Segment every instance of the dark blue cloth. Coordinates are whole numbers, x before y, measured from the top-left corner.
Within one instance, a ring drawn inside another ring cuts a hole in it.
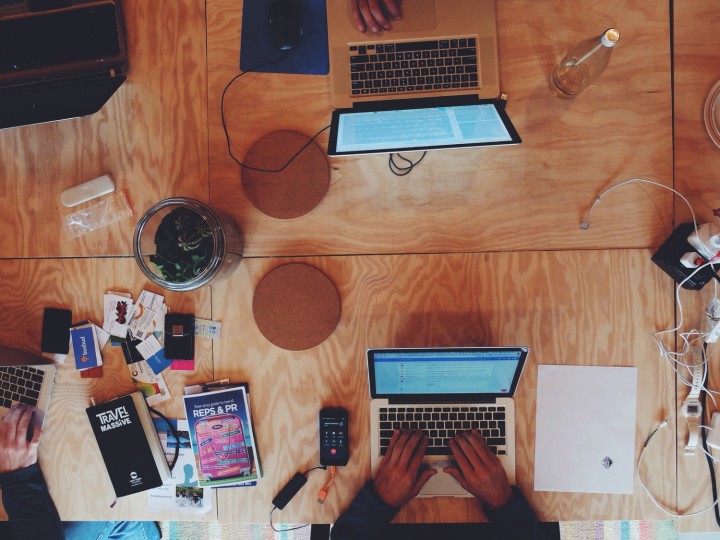
[[[493,539],[497,538],[522,540],[541,538],[538,519],[520,491],[513,486],[513,496],[503,507],[494,510],[485,506],[484,511],[491,523],[469,524],[429,524],[415,525],[389,524],[400,509],[385,504],[376,494],[372,480],[367,482],[346,511],[338,518],[331,531],[331,540],[381,540],[387,538],[399,538],[403,535],[417,539],[422,537],[443,539],[462,538]]]
[[[26,468],[11,472],[0,474],[0,486],[2,490],[2,501],[10,522],[13,540],[60,540],[65,539],[63,529],[58,513],[50,496],[43,475],[37,463]]]
[[[326,0],[292,0],[302,21],[303,33],[300,37],[299,45],[283,58],[283,53],[275,48],[269,29],[269,10],[276,0],[246,0],[243,4],[240,62],[240,68],[244,71],[320,75],[326,75],[329,71],[329,61],[326,6]]]
[[[9,519],[12,540],[157,540],[161,538],[156,524],[152,522],[124,521],[61,522],[54,504],[50,496],[40,466],[36,463],[26,468],[11,472],[0,474],[0,488],[2,488],[2,501]]]

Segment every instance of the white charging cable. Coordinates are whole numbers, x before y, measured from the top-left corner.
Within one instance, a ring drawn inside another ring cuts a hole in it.
[[[660,510],[673,517],[689,517],[699,515],[712,509],[718,504],[719,500],[717,499],[709,506],[701,510],[687,513],[679,513],[669,509],[659,502],[651,492],[645,482],[642,476],[641,469],[642,462],[645,452],[656,433],[669,424],[670,420],[665,418],[649,435],[641,451],[638,461],[638,476],[642,486],[652,501]]]
[[[687,199],[679,192],[673,188],[655,181],[649,180],[642,178],[632,178],[617,183],[602,191],[590,208],[583,222],[580,223],[580,228],[585,230],[589,228],[589,222],[592,212],[597,204],[601,202],[603,196],[612,191],[627,184],[638,182],[653,185],[670,191],[679,196],[685,203],[688,207],[691,213],[696,233],[698,229],[696,217],[692,207]]]

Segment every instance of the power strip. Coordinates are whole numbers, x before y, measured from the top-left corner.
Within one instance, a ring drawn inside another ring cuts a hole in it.
[[[690,290],[700,290],[709,282],[713,280],[714,271],[710,265],[699,270],[687,267],[680,261],[686,253],[692,253],[697,250],[688,242],[688,237],[694,232],[694,223],[685,223],[678,226],[652,257],[652,261],[670,276],[677,283],[683,282],[683,288]]]

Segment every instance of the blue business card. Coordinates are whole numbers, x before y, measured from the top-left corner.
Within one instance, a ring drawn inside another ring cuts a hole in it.
[[[102,363],[98,358],[97,351],[96,338],[93,326],[89,325],[84,327],[74,328],[70,330],[76,369],[83,370],[96,367]]]
[[[165,358],[163,348],[151,356],[146,359],[147,364],[156,375],[160,373],[171,365],[172,361]]]

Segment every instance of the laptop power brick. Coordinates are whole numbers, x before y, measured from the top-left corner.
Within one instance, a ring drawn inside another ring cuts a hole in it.
[[[688,238],[694,231],[694,223],[686,223],[678,226],[669,237],[652,256],[651,260],[673,279],[678,284],[684,281],[682,287],[691,290],[700,290],[713,279],[717,277],[712,265],[707,266],[696,272],[696,268],[688,268],[682,264],[681,259],[686,253],[696,252],[696,248],[688,242]],[[693,276],[687,279],[691,275]]]

